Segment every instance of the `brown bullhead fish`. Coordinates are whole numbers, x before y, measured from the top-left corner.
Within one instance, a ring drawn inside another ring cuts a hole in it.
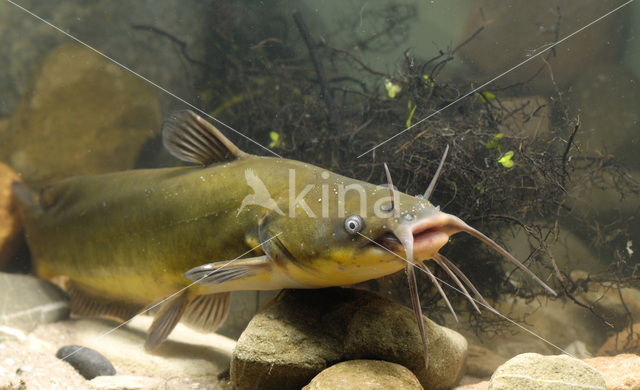
[[[393,190],[392,186],[379,186],[348,178],[302,162],[279,158],[255,156],[242,152],[213,126],[191,111],[181,111],[171,115],[163,124],[163,144],[176,158],[199,166],[127,171],[101,175],[72,177],[44,188],[36,198],[23,184],[14,183],[13,189],[23,212],[27,240],[37,276],[55,281],[70,293],[72,314],[83,316],[99,316],[125,321],[151,306],[159,305],[145,344],[150,349],[164,342],[179,320],[204,331],[213,331],[221,325],[228,313],[230,292],[238,290],[272,290],[286,288],[318,288],[352,284],[406,270],[414,308],[427,358],[427,347],[416,283],[414,266],[428,273],[451,308],[438,282],[423,262],[434,259],[476,306],[464,285],[468,286],[481,302],[486,303],[465,275],[450,261],[438,253],[452,234],[463,231],[478,237],[526,272],[549,291],[554,292],[512,256],[494,242],[456,217],[442,212],[427,201],[437,174],[425,196],[412,196]]]

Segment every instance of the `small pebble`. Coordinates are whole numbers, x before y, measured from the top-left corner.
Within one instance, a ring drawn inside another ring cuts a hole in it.
[[[116,371],[112,364],[100,353],[92,349],[75,345],[68,345],[60,348],[56,353],[56,357],[65,361],[75,368],[82,376],[89,380],[90,380],[98,376],[116,375]]]

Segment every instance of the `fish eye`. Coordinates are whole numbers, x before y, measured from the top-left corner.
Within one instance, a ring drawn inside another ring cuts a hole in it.
[[[358,233],[362,230],[364,226],[364,222],[362,218],[358,215],[351,215],[345,219],[344,226],[344,227],[348,234],[354,235]]]

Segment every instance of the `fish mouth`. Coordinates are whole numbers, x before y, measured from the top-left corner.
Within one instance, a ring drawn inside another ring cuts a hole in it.
[[[430,217],[429,219],[409,225],[405,225],[400,228],[385,232],[378,237],[373,245],[379,245],[390,251],[397,253],[404,252],[406,248],[400,237],[405,237],[409,234],[412,238],[413,253],[416,260],[424,260],[428,259],[447,243],[451,235],[459,231],[454,227],[447,225],[445,221],[433,221]]]
[[[450,232],[451,228],[435,226],[437,227],[430,227],[422,229],[413,230],[413,250],[415,259],[420,260],[428,259],[448,242],[451,234]]]

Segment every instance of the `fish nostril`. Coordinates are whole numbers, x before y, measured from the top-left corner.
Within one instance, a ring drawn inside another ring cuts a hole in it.
[[[381,204],[380,208],[382,211],[387,212],[392,211],[393,207],[393,205],[391,203]]]

